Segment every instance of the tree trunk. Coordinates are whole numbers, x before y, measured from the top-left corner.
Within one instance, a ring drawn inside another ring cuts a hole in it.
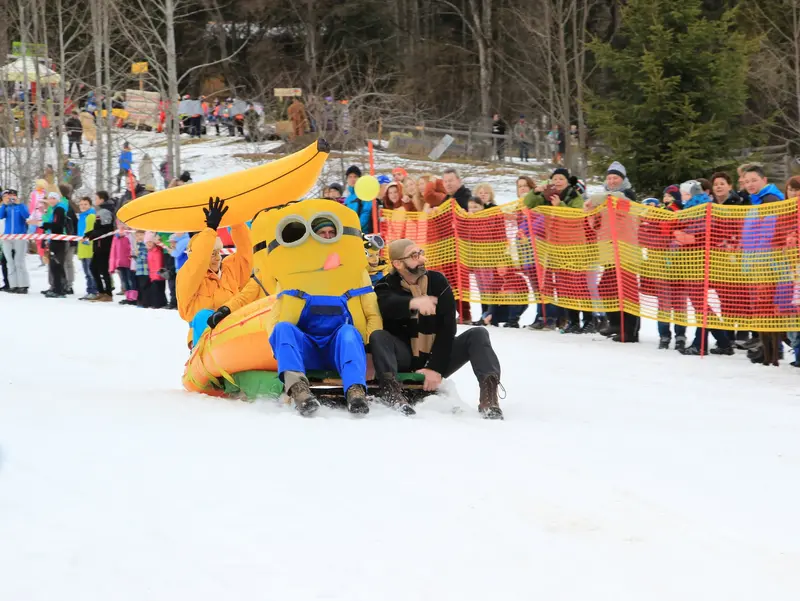
[[[20,183],[20,188],[26,192],[32,188],[31,160],[33,152],[33,136],[32,117],[30,109],[30,81],[27,74],[27,68],[23,72],[23,89],[24,97],[23,110],[25,122],[25,150],[24,154],[17,153],[17,159]],[[27,57],[28,29],[28,21],[25,12],[25,8],[26,4],[25,0],[19,0],[20,32],[22,55]]]
[[[94,94],[96,103],[100,103],[102,96],[103,69],[102,36],[102,0],[91,0],[91,13],[94,50],[95,74],[95,81]],[[95,190],[101,190],[106,189],[106,181],[103,156],[104,144],[103,134],[99,119],[95,118],[96,136],[95,143],[96,147],[95,166]]]
[[[544,33],[545,47],[545,58],[546,72],[552,75],[553,69],[552,32],[553,29],[552,0],[544,0],[544,24],[546,29]],[[548,86],[548,128],[552,128],[556,117],[555,94],[555,89],[552,84]]]
[[[113,161],[113,153],[114,149],[113,138],[113,127],[114,119],[112,111],[112,97],[113,88],[111,79],[110,40],[110,7],[109,5],[112,0],[102,0],[102,32],[104,60],[104,86],[106,109],[106,118],[104,122],[106,129],[106,150],[107,172],[109,179],[108,189],[112,189],[114,183],[113,178],[115,171]]]
[[[169,118],[174,147],[173,168],[172,174],[175,176],[180,173],[181,166],[180,143],[180,127],[178,117],[178,102],[179,94],[177,86],[177,59],[175,35],[175,0],[165,0],[164,11],[167,41],[167,68],[169,103]]]
[[[492,0],[469,0],[469,4],[472,18],[472,26],[475,33],[475,40],[478,51],[479,65],[480,87],[481,117],[488,131],[491,121],[491,99],[493,82],[492,8]]]
[[[64,125],[66,118],[65,112],[66,78],[65,66],[66,64],[66,53],[64,36],[63,15],[63,8],[61,0],[57,0],[56,8],[58,17],[59,63],[61,67],[62,76],[59,83],[58,90],[58,102],[57,106],[60,117],[59,118],[54,131],[56,138],[56,154],[57,172],[60,180],[64,173],[63,164],[64,166],[63,139]]]
[[[798,13],[798,2],[795,0],[792,7],[793,35],[794,65],[794,77],[797,112],[795,119],[795,124],[800,118],[800,19]],[[797,132],[797,125],[794,130]]]
[[[315,0],[306,0],[305,39],[305,43],[304,50],[306,63],[308,67],[306,86],[306,93],[310,93],[315,90],[318,82],[318,22]]]
[[[571,165],[571,146],[568,139],[569,136],[571,116],[570,110],[571,108],[569,66],[567,57],[565,28],[568,22],[565,12],[565,0],[557,0],[556,18],[559,68],[559,101],[561,115],[560,122],[562,126],[562,134],[564,141],[566,155],[563,159],[566,165]]]

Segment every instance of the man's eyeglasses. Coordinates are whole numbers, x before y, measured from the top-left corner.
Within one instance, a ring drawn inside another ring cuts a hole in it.
[[[416,261],[418,260],[425,255],[425,254],[424,250],[421,250],[410,253],[410,254],[403,257],[402,256],[402,260],[412,259],[412,260]]]

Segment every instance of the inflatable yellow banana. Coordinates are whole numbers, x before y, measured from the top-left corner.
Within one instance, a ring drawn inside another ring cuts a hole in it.
[[[337,296],[370,285],[359,219],[355,212],[334,201],[319,199],[309,199],[282,207],[263,210],[252,220],[251,235],[254,245],[253,265],[255,277],[240,294],[237,301],[248,303],[227,317],[213,330],[206,331],[193,350],[184,372],[183,383],[186,390],[221,395],[223,380],[237,373],[254,370],[275,371],[277,366],[269,341],[273,328],[278,321],[297,323],[306,301],[294,296],[267,296],[283,290],[295,290],[314,295]],[[366,342],[373,331],[383,328],[374,293],[349,298],[347,305],[354,324]]]
[[[131,228],[151,231],[170,232],[200,231],[206,227],[202,209],[207,206],[209,197],[219,197],[225,200],[228,210],[221,223],[221,227],[248,222],[260,210],[301,198],[310,191],[317,181],[330,150],[327,141],[320,139],[302,150],[275,161],[243,171],[162,191],[144,196],[125,205],[118,211],[118,218]]]

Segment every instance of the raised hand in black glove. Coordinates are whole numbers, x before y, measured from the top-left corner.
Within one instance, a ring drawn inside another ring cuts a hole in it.
[[[230,315],[231,311],[227,306],[222,306],[208,318],[207,323],[210,329],[214,329],[223,319]]]
[[[209,228],[216,230],[219,228],[220,223],[228,209],[225,205],[225,202],[218,197],[215,199],[209,198],[208,208],[203,210],[206,217],[206,223]]]

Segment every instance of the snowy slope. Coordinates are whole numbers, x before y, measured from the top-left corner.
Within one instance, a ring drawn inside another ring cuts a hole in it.
[[[173,312],[45,299],[35,291],[30,297],[0,296],[3,322],[0,332],[0,598],[4,601],[149,601],[249,599],[373,601],[442,600],[796,600],[800,594],[800,406],[797,375],[789,365],[779,369],[753,366],[742,356],[701,359],[655,350],[655,323],[644,324],[649,339],[640,345],[616,345],[588,337],[490,329],[504,369],[506,422],[485,422],[475,415],[477,387],[469,368],[455,376],[451,397],[428,400],[413,420],[378,407],[364,420],[326,409],[310,421],[269,399],[250,404],[191,395],[180,390],[186,327]],[[46,286],[46,274],[40,269],[33,274],[36,291]]]
[[[523,174],[540,178],[548,178],[549,172],[545,166],[532,162],[523,166],[517,162],[509,162],[503,165],[492,163],[472,164],[441,162],[403,158],[387,151],[375,150],[376,173],[390,175],[392,168],[400,166],[416,177],[428,173],[440,175],[445,168],[454,167],[461,173],[466,184],[471,187],[483,182],[493,184],[499,202],[508,202],[516,199],[516,177]],[[190,140],[187,136],[182,137],[181,158],[182,169],[190,171],[195,181],[205,180],[252,167],[260,163],[246,159],[247,155],[256,155],[273,152],[281,146],[280,142],[249,143],[240,138],[210,135],[198,140]],[[161,134],[120,130],[115,140],[114,158],[115,164],[124,140],[130,143],[134,158],[134,171],[137,175],[144,154],[148,154],[152,158],[157,185],[161,186],[158,168],[167,153],[165,137]],[[344,173],[349,165],[357,164],[366,175],[370,171],[367,147],[359,151],[341,153],[335,152],[325,166],[319,188],[311,193],[321,194],[323,184],[344,181]],[[78,193],[93,193],[96,147],[84,146],[85,159],[73,159],[82,168],[84,186]],[[49,148],[47,161],[55,164],[55,151]]]

